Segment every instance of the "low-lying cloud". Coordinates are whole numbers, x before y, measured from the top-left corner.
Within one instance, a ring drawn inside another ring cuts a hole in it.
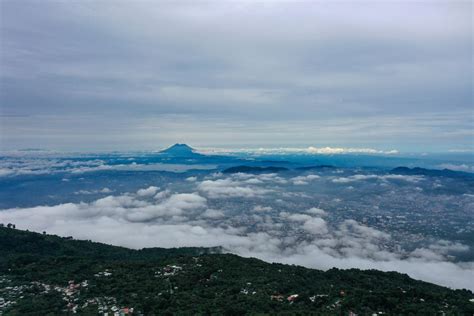
[[[199,191],[203,192],[211,198],[224,198],[235,197],[252,198],[256,197],[261,196],[269,192],[269,190],[248,185],[249,183],[237,181],[228,178],[226,179],[208,180],[202,181],[198,186]]]
[[[348,183],[357,181],[370,180],[379,180],[384,181],[391,180],[395,180],[411,182],[418,182],[422,180],[424,176],[410,175],[401,175],[391,174],[387,175],[365,174],[357,174],[347,177],[342,177],[334,178],[331,182],[338,183]]]
[[[129,163],[110,163],[100,159],[78,160],[50,157],[34,158],[25,156],[20,158],[16,157],[4,157],[0,162],[0,177],[30,175],[43,175],[64,173],[76,175],[86,173],[106,171],[134,171],[138,172],[147,171],[164,171],[178,173],[182,173],[191,170],[214,170],[218,165],[208,164],[184,164],[162,163],[139,163],[132,161]]]
[[[107,196],[88,203],[67,203],[50,206],[5,209],[0,211],[0,222],[17,224],[17,228],[87,239],[134,248],[150,247],[211,246],[221,246],[227,251],[244,256],[256,257],[264,260],[295,264],[321,269],[327,269],[332,267],[392,270],[408,273],[412,277],[456,288],[474,289],[470,281],[474,276],[474,262],[455,263],[450,261],[448,256],[452,251],[463,252],[470,250],[468,246],[460,243],[441,240],[411,251],[387,246],[393,238],[390,234],[350,219],[335,223],[326,221],[327,211],[314,207],[297,212],[288,210],[272,216],[274,209],[250,199],[246,200],[252,205],[247,213],[242,206],[237,213],[235,209],[218,209],[208,206],[211,200],[231,197],[254,198],[267,193],[263,188],[244,184],[234,178],[205,180],[197,184],[198,191],[183,193],[164,191],[158,192],[158,187],[150,186],[133,193]],[[165,192],[159,199],[154,197]]]

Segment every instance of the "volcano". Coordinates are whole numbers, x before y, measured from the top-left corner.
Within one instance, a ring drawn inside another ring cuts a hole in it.
[[[196,150],[186,144],[181,144],[177,143],[160,152],[160,154],[170,156],[172,157],[189,158],[199,157],[203,155],[196,152]]]

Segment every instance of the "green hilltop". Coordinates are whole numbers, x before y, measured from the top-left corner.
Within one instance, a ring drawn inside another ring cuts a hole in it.
[[[220,248],[176,248],[172,249],[154,248],[135,250],[87,241],[0,227],[0,315],[59,315],[63,314],[94,315],[197,315],[348,315],[352,313],[362,315],[382,314],[395,315],[438,315],[472,315],[474,311],[473,292],[466,290],[455,290],[416,280],[399,273],[352,269],[347,270],[331,269],[326,272],[297,266],[264,262],[260,260],[222,253]]]

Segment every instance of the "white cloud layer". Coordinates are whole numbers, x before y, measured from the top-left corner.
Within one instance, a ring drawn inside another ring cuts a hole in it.
[[[158,189],[153,187],[144,188],[141,195],[134,193],[104,197],[88,203],[67,203],[50,206],[41,206],[0,210],[0,222],[16,224],[18,228],[51,233],[135,248],[150,247],[211,246],[222,246],[228,251],[245,256],[253,256],[264,260],[295,264],[322,269],[334,267],[391,270],[407,273],[412,277],[452,287],[474,289],[471,281],[474,277],[474,262],[453,263],[447,256],[452,251],[462,252],[470,249],[467,245],[440,240],[427,247],[421,247],[412,251],[386,247],[392,238],[390,234],[362,224],[354,220],[345,220],[336,225],[331,225],[322,217],[328,213],[318,208],[311,208],[301,212],[280,212],[278,216],[268,216],[272,209],[253,202],[252,213],[234,212],[230,210],[208,208],[207,197],[213,199],[223,197],[254,197],[265,192],[241,185],[238,180],[214,181],[206,180],[198,184],[199,192],[183,193],[168,193],[156,200],[152,196]],[[236,219],[251,220],[256,229],[236,225]]]
[[[79,160],[51,157],[46,156],[41,158],[35,157],[30,157],[26,154],[19,157],[17,156],[7,156],[0,161],[0,177],[28,175],[40,175],[64,173],[75,174],[80,174],[89,172],[110,171],[135,171],[139,172],[146,171],[165,171],[179,173],[185,172],[191,170],[211,170],[217,168],[217,165],[209,164],[184,164],[162,163],[139,163],[133,162],[126,164],[110,164],[103,160],[99,159]],[[68,156],[64,152],[62,156]]]
[[[340,177],[332,179],[332,182],[337,183],[349,183],[357,181],[372,180],[382,180],[380,181],[395,180],[404,181],[416,183],[424,179],[423,176],[413,175],[402,175],[390,174],[386,175],[364,174],[358,174],[347,177]]]
[[[140,189],[137,191],[137,195],[142,197],[151,196],[155,195],[160,188],[155,186],[151,186],[149,187],[144,189]]]
[[[448,169],[456,171],[469,172],[474,173],[474,165],[464,163],[460,164],[448,163],[444,163],[442,164],[437,167],[444,169]]]
[[[294,177],[290,179],[293,183],[295,185],[307,185],[310,181],[315,180],[320,178],[320,176],[318,175],[311,174],[304,176],[300,176]]]
[[[392,155],[397,154],[400,152],[394,149],[390,150],[381,150],[370,148],[358,148],[336,147],[332,147],[328,146],[324,147],[318,147],[310,146],[305,148],[291,147],[279,147],[257,148],[226,148],[228,149],[220,148],[202,148],[201,151],[205,153],[243,153],[266,154],[289,154],[293,153],[306,154],[322,154],[326,155],[335,154],[375,154]]]
[[[261,196],[269,192],[269,190],[251,186],[247,185],[243,182],[236,181],[228,178],[227,179],[207,180],[201,182],[198,186],[198,190],[206,194],[211,198],[222,198],[237,197],[252,198],[256,197]]]

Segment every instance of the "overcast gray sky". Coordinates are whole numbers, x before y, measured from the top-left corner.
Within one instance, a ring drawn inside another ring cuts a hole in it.
[[[66,150],[87,150],[154,149],[176,142],[186,142],[196,146],[254,147],[291,146],[367,147],[405,151],[438,151],[474,149],[474,137],[472,36],[473,10],[471,1],[323,1],[59,1],[1,0],[1,62],[0,66],[1,144],[4,149],[32,147]]]

